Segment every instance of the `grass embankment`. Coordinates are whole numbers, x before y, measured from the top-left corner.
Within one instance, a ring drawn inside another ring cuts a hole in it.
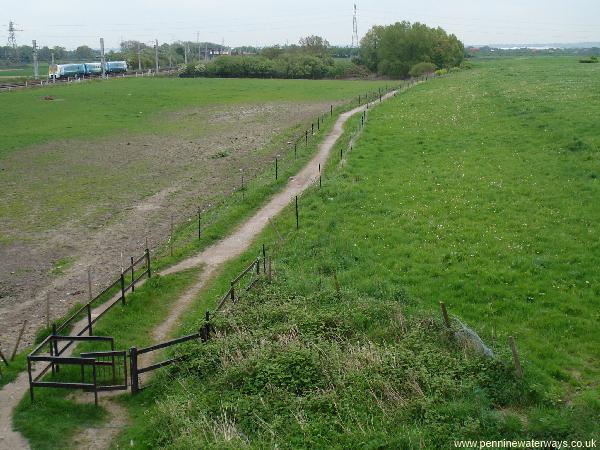
[[[600,107],[598,70],[569,58],[491,61],[464,72],[420,86],[372,111],[367,128],[340,172],[330,164],[323,187],[301,197],[301,228],[297,233],[291,207],[277,221],[288,237],[277,258],[277,280],[240,303],[228,317],[217,320],[221,335],[206,345],[189,346],[196,356],[188,363],[163,375],[162,384],[126,401],[134,412],[134,424],[120,437],[120,444],[132,441],[137,448],[241,447],[448,448],[454,439],[593,439],[600,432],[598,307],[598,215],[600,157],[596,118]],[[441,328],[437,302],[444,299],[451,312],[477,331],[498,357],[487,360],[465,350]],[[226,289],[228,280],[259,251],[259,243],[277,240],[268,229],[244,257],[230,264],[199,300],[196,319],[190,318],[184,328],[194,329],[201,323],[203,311]],[[506,341],[508,335],[516,336],[524,368],[524,380],[515,380]]]

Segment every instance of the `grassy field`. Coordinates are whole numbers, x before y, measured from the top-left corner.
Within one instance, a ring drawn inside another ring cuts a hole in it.
[[[387,82],[348,81],[264,80],[220,79],[138,78],[129,78],[103,82],[99,81],[76,85],[27,90],[4,94],[0,107],[0,131],[3,136],[3,144],[0,150],[0,159],[9,152],[30,145],[55,139],[76,138],[90,139],[124,130],[128,132],[179,132],[180,128],[174,127],[172,123],[154,119],[163,113],[192,107],[196,108],[214,105],[230,105],[263,102],[298,102],[302,103],[345,100],[370,90],[385,86]],[[42,98],[49,95],[56,97],[56,101],[46,101]]]
[[[84,292],[80,289],[82,261],[95,267],[96,280],[100,286],[117,268],[120,255],[138,254],[146,236],[153,249],[166,240],[171,216],[177,225],[189,219],[199,205],[213,204],[230,194],[239,184],[242,169],[247,183],[249,178],[268,169],[277,154],[289,153],[289,141],[316,120],[316,116],[361,94],[385,86],[385,82],[312,81],[308,80],[191,80],[164,78],[132,78],[35,89],[3,94],[0,104],[0,133],[3,137],[0,149],[0,189],[4,194],[0,199],[0,283],[5,301],[0,307],[0,313],[11,326],[0,330],[0,341],[13,341],[22,317],[40,316],[32,312],[38,305],[22,302],[22,298],[35,296],[52,283],[57,297],[64,299],[67,292]],[[30,342],[37,324],[32,322],[26,331],[25,342]],[[58,317],[65,312],[69,304],[56,302],[63,309],[53,313]],[[81,299],[68,297],[69,302]]]
[[[161,384],[135,398],[126,399],[135,420],[118,442],[140,448],[239,447],[450,448],[454,439],[592,439],[600,433],[598,298],[600,293],[598,233],[600,211],[596,206],[599,191],[600,157],[597,118],[600,108],[600,69],[566,57],[485,61],[474,68],[422,85],[372,111],[366,129],[342,168],[328,166],[322,190],[314,189],[300,200],[300,229],[297,233],[291,207],[278,220],[278,227],[288,236],[276,259],[276,282],[262,288],[217,323],[225,335],[205,346],[188,348],[196,357],[178,370],[163,374]],[[227,289],[228,280],[259,252],[260,243],[277,241],[271,229],[265,232],[243,258],[230,264],[198,301],[198,315],[183,326],[191,331],[201,323],[203,310]],[[475,355],[442,328],[437,303],[444,299],[452,316],[474,329],[497,356],[492,360]],[[507,336],[515,336],[524,367],[524,380],[514,378]]]
[[[32,65],[28,65],[28,66],[20,68],[0,68],[0,83],[9,79],[33,78],[34,74]],[[43,79],[47,78],[48,74],[48,63],[39,63],[39,76]]]

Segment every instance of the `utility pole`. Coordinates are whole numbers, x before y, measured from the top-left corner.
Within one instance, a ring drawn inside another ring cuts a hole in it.
[[[199,39],[199,31],[197,31],[197,37],[198,55],[198,60],[200,63],[201,59],[201,49]]]
[[[141,55],[141,45],[139,41],[137,44],[137,48],[138,66],[138,71],[142,72]]]
[[[158,45],[158,41],[156,38],[155,43],[155,69],[157,74],[158,74],[159,68],[159,60]]]
[[[9,22],[8,33],[8,42],[7,40],[8,48],[9,46],[12,50],[16,61],[18,59],[17,50],[16,32],[22,31],[24,31],[20,29],[16,29],[16,24],[12,21]]]
[[[100,38],[101,61],[102,78],[106,78],[106,66],[105,53],[104,42],[104,38]]]
[[[205,46],[205,61],[208,61],[208,44],[206,41]]]
[[[352,44],[352,48],[355,48],[359,46],[358,32],[357,19],[357,7],[355,3],[354,5],[353,26]]]
[[[34,75],[34,79],[37,80],[39,79],[39,73],[38,56],[38,52],[37,47],[36,40],[32,40],[33,63]]]
[[[187,67],[188,61],[188,55],[189,47],[187,43],[186,43],[184,47],[184,63]]]
[[[55,59],[54,52],[51,52],[51,65],[54,65],[55,63]]]

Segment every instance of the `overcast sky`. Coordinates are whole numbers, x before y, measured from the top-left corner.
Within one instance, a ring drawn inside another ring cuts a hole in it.
[[[98,38],[104,36],[108,48],[116,48],[121,40],[133,39],[148,42],[157,37],[161,43],[181,40],[222,42],[231,46],[244,44],[261,46],[279,43],[296,43],[301,36],[311,34],[322,35],[333,44],[351,44],[352,34],[353,0],[310,0],[298,1],[276,0],[225,0],[215,1],[193,0],[100,0],[93,1],[45,0],[0,0],[0,39],[6,44],[8,21],[13,19],[22,31],[17,33],[17,43],[29,43],[36,38],[39,45],[75,47],[82,44],[98,47]],[[357,1],[359,38],[374,24],[387,24],[402,20],[419,21],[431,26],[439,26],[456,35],[466,44],[575,42],[600,41],[600,27],[597,22],[600,15],[600,0],[369,0]]]

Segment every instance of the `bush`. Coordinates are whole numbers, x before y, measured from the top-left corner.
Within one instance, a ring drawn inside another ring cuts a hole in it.
[[[436,65],[432,63],[428,62],[422,62],[417,64],[416,64],[410,69],[409,73],[412,77],[416,77],[435,72],[436,68]]]
[[[599,61],[597,56],[591,56],[588,58],[580,59],[579,62],[582,63],[598,63]]]
[[[445,69],[440,69],[435,71],[435,74],[438,76],[442,76],[448,74],[448,70],[444,68]]]
[[[273,78],[296,79],[347,78],[367,77],[371,74],[366,68],[360,67],[353,63],[347,64],[340,62],[335,62],[332,58],[299,53],[287,53],[271,58],[263,56],[220,56],[210,63],[190,64],[183,66],[180,72],[180,77],[211,77],[234,78]]]

